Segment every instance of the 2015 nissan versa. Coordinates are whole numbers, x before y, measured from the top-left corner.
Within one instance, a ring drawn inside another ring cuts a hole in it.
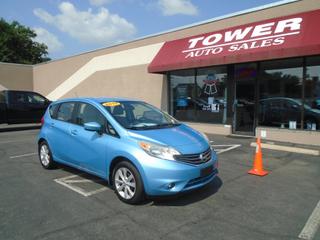
[[[205,135],[176,120],[166,113],[144,102],[133,100],[113,98],[78,98],[56,101],[49,106],[42,120],[43,124],[38,138],[39,154],[40,162],[45,169],[51,169],[58,163],[65,164],[98,176],[107,180],[114,189],[119,199],[124,202],[132,204],[140,202],[146,196],[157,196],[174,194],[200,187],[212,181],[217,174],[217,157]]]

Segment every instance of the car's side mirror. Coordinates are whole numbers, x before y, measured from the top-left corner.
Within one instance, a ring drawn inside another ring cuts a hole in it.
[[[101,132],[102,128],[102,127],[99,123],[95,122],[89,122],[84,124],[84,129],[90,131],[92,131]]]

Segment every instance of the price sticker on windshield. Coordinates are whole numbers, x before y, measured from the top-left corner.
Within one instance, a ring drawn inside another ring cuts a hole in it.
[[[108,107],[113,107],[121,105],[119,102],[106,102],[101,105]]]

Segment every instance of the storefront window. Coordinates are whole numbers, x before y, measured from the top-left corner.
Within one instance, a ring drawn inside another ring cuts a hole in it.
[[[226,65],[220,67],[214,67],[199,69],[197,71],[196,81],[197,89],[196,96],[194,103],[196,106],[196,117],[197,121],[201,122],[216,123],[226,123],[226,114],[227,110],[226,105],[226,91],[227,69]]]
[[[195,121],[195,102],[196,96],[195,83],[195,79],[194,70],[181,70],[179,71],[175,71],[170,73],[170,93],[171,97],[170,102],[173,116],[179,120],[186,121]]]
[[[301,127],[302,97],[303,61],[301,57],[297,59],[291,59],[271,61],[261,63],[260,81],[259,92],[260,90],[259,109],[259,124],[265,126],[273,126],[283,128],[297,129]]]
[[[319,130],[320,128],[320,78],[320,55],[315,57],[308,57],[306,60],[306,70],[305,93],[305,98],[304,119],[304,129],[311,130]]]

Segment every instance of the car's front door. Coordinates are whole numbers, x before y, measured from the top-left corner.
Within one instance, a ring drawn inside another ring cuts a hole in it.
[[[30,92],[31,93],[27,93],[27,102],[29,110],[29,118],[31,122],[40,122],[41,118],[43,115],[44,114],[49,102],[47,99],[40,95],[39,94]]]
[[[78,103],[77,110],[75,117],[75,122],[76,124],[72,126],[70,130],[73,136],[72,145],[73,150],[72,158],[77,161],[79,166],[97,174],[97,175],[104,176],[106,171],[107,144],[110,136],[105,134],[106,119],[103,115],[97,108],[90,104],[86,103]],[[95,131],[89,131],[84,128],[84,124],[89,122],[95,122],[99,123],[102,127],[102,131],[100,133]]]

